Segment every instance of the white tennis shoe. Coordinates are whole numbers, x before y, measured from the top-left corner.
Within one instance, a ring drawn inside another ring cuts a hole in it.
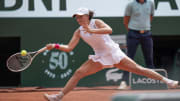
[[[45,93],[44,95],[47,100],[50,101],[61,101],[60,98],[59,94],[55,94],[49,95]]]
[[[173,81],[168,83],[167,84],[169,88],[177,88],[179,83],[179,81]]]

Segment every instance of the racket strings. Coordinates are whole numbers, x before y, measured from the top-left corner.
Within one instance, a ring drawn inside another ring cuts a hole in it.
[[[24,69],[30,64],[31,60],[31,56],[30,55],[22,56],[20,55],[22,54],[16,54],[10,58],[7,63],[9,65],[7,65],[10,70],[15,71],[20,71]]]

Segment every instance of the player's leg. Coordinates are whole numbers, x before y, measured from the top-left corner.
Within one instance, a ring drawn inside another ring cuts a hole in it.
[[[132,60],[128,57],[126,57],[122,59],[119,64],[113,65],[116,67],[120,69],[128,71],[136,74],[145,76],[153,79],[160,80],[167,84],[169,87],[174,88],[178,86],[178,81],[171,80],[165,77],[164,77],[158,73],[150,69],[146,68],[143,67],[137,64]]]
[[[55,94],[51,95],[45,94],[45,97],[48,98],[49,101],[61,101],[59,100],[63,98],[62,97],[75,88],[80,79],[84,77],[95,73],[103,69],[103,65],[102,65],[98,62],[94,62],[91,60],[86,61],[84,64],[82,64],[80,68],[76,70],[76,71],[67,83],[64,88],[59,94]]]
[[[76,71],[69,81],[68,82],[62,91],[65,95],[66,94],[74,88],[77,84],[80,79],[84,77],[95,73],[101,70],[102,70],[103,66],[98,62],[94,62],[91,60],[89,60],[86,62],[78,69]]]

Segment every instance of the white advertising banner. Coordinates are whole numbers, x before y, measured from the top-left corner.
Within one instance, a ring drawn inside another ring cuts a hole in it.
[[[0,0],[0,17],[71,17],[77,8],[82,7],[86,7],[90,9],[95,11],[95,16],[98,17],[120,17],[124,16],[124,12],[125,8],[128,3],[134,1],[132,0]],[[155,12],[155,16],[180,16],[180,0],[151,0],[155,3],[156,7]]]

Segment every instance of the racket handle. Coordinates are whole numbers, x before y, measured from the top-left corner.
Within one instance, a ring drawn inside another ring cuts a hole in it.
[[[43,52],[48,49],[46,48],[48,47],[44,47],[40,49],[39,48],[38,53],[39,53]]]

